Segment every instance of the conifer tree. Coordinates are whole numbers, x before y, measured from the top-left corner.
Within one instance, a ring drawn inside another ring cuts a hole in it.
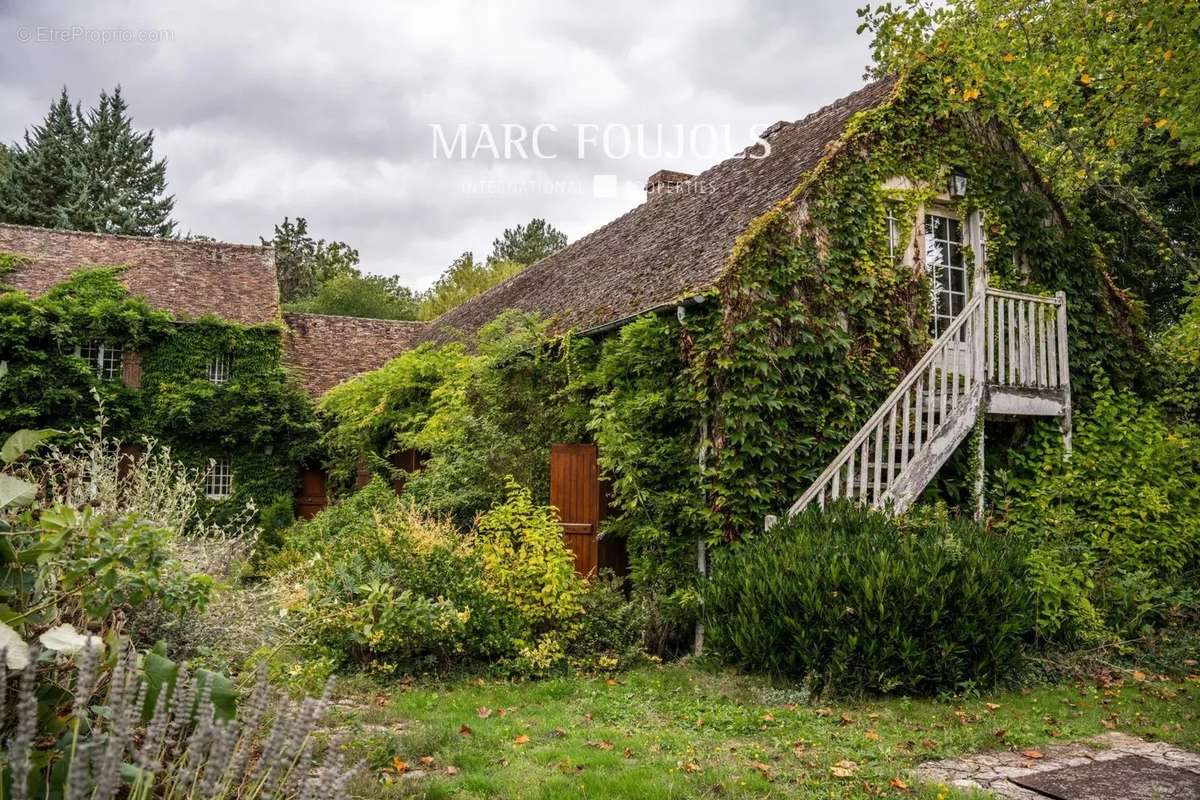
[[[65,86],[59,97],[51,106],[43,122],[24,132],[24,146],[15,143],[9,151],[8,171],[0,185],[0,221],[46,227],[68,227],[69,222],[64,212],[78,175],[78,168],[83,139],[83,120],[78,106],[72,106]]]

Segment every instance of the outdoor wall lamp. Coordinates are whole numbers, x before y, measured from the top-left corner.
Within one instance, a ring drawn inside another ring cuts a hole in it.
[[[949,180],[949,194],[952,199],[961,199],[965,197],[967,188],[967,176],[962,170],[955,168],[951,174]]]

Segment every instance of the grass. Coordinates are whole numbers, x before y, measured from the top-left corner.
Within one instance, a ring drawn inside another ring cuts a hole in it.
[[[916,786],[910,771],[922,761],[983,750],[1033,748],[1116,730],[1200,749],[1200,675],[1179,682],[1135,673],[1105,688],[1089,682],[938,701],[900,698],[846,703],[809,702],[801,690],[729,672],[684,665],[642,668],[616,677],[564,678],[532,682],[468,680],[448,684],[382,685],[359,677],[341,691],[356,709],[343,711],[340,723],[355,732],[355,748],[370,760],[371,772],[358,783],[357,794],[364,797],[489,798],[823,798],[901,796],[948,800],[962,795],[942,786]]]

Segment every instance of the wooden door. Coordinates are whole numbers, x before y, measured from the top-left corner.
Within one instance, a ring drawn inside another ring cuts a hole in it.
[[[314,468],[307,468],[302,472],[300,489],[295,499],[296,513],[297,517],[307,519],[311,518],[324,509],[328,502],[326,483],[327,479],[326,473],[322,470]]]
[[[624,574],[626,567],[624,542],[610,537],[599,538],[599,527],[606,504],[606,491],[600,476],[597,447],[593,444],[558,444],[552,446],[550,464],[550,504],[558,510],[565,545],[574,554],[576,571],[581,575],[593,576],[601,569],[611,569],[619,574]]]

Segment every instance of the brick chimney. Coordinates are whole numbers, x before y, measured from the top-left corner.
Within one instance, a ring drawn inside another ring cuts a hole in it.
[[[671,194],[687,181],[694,177],[693,175],[676,171],[663,169],[656,172],[649,177],[645,186],[648,200],[659,194]]]

